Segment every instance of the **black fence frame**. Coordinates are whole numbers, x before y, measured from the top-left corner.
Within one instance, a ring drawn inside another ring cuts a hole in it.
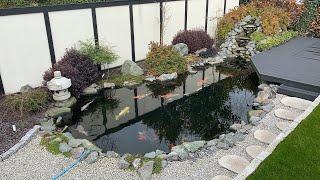
[[[96,12],[96,8],[107,7],[120,6],[129,5],[130,23],[131,40],[132,60],[136,62],[135,55],[135,48],[134,25],[133,10],[132,6],[134,5],[154,3],[159,3],[160,23],[160,29],[163,24],[163,2],[180,1],[185,1],[184,30],[187,30],[188,20],[188,0],[110,0],[112,1],[98,2],[92,3],[72,4],[60,5],[48,6],[30,7],[20,8],[0,9],[0,16],[4,16],[17,15],[37,13],[42,13],[44,18],[49,49],[51,61],[52,65],[56,63],[56,60],[54,46],[52,38],[51,26],[50,23],[49,12],[66,11],[70,10],[91,9],[92,15],[93,28],[95,44],[99,46],[99,39],[97,23]],[[209,0],[206,0],[205,16],[205,20],[204,24],[205,30],[207,33],[208,24]],[[0,81],[0,94],[4,93],[2,81]],[[227,0],[224,0],[224,9],[223,14],[227,13],[226,12],[226,6]]]

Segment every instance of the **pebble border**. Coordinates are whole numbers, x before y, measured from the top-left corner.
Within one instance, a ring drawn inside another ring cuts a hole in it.
[[[278,144],[284,140],[303,120],[320,104],[320,94],[305,111],[300,115],[296,118],[294,120],[288,127],[277,136],[275,140],[269,144],[267,148],[263,151],[255,158],[254,158],[248,166],[240,173],[233,179],[236,180],[244,180],[253,173],[266,158],[274,151]]]
[[[26,133],[20,140],[20,141],[8,150],[2,154],[0,156],[0,161],[3,161],[8,158],[15,153],[20,149],[24,147],[27,143],[31,141],[31,139],[39,132],[40,126],[38,125],[36,125]]]

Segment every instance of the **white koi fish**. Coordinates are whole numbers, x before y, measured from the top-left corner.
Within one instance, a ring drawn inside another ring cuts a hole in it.
[[[95,99],[93,100],[81,107],[81,111],[83,111],[87,109],[91,103],[93,103]]]
[[[118,115],[116,115],[115,119],[118,120],[119,120],[119,118],[129,113],[130,111],[130,107],[126,106],[128,107],[126,107],[122,110],[121,111]]]

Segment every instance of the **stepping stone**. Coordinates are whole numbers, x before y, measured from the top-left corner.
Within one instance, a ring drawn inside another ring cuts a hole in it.
[[[227,176],[223,175],[219,175],[215,176],[212,180],[231,180],[231,178]]]
[[[255,138],[260,141],[264,143],[270,144],[276,137],[276,134],[273,133],[269,131],[265,130],[256,130],[254,133],[254,138]]]
[[[276,127],[282,131],[292,123],[289,122],[276,122]]]
[[[265,149],[260,146],[256,145],[250,145],[252,146],[248,146],[246,149],[247,154],[253,158],[255,158]]]
[[[276,109],[275,112],[274,111],[276,117],[283,119],[293,121],[297,116],[298,118],[299,114],[288,110],[280,109]]]
[[[221,166],[227,169],[236,173],[240,173],[242,171],[248,166],[250,162],[244,158],[236,155],[226,155],[219,159],[219,161],[218,161]]]
[[[301,110],[305,110],[310,106],[312,102],[310,101],[299,98],[293,97],[286,97],[282,99],[281,98],[281,103],[285,105],[286,106],[287,106],[297,109]]]

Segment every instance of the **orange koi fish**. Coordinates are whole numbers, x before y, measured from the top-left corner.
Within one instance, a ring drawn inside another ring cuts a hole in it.
[[[160,97],[165,99],[169,99],[173,97],[180,95],[178,94],[169,93],[161,96]]]
[[[204,80],[198,80],[197,82],[197,86],[202,86],[207,83],[207,78],[204,78]]]
[[[145,132],[138,132],[138,136],[137,137],[139,141],[145,141],[146,140],[146,136]]]
[[[144,98],[152,94],[153,93],[146,93],[148,94],[144,94],[138,95],[133,97],[133,99],[138,99],[139,100]]]

